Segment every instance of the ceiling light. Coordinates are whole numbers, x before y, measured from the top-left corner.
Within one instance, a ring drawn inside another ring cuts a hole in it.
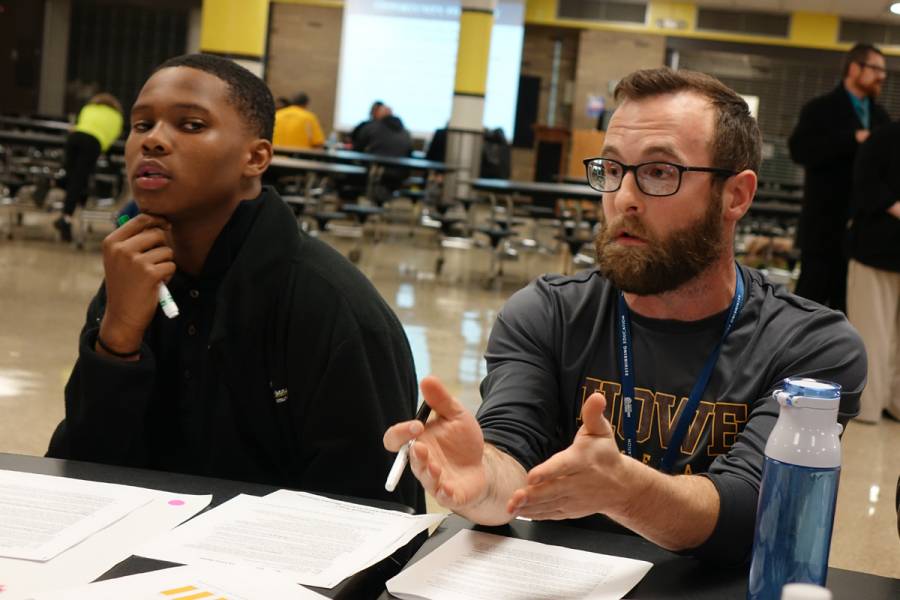
[[[890,10],[892,13],[900,15],[900,2],[895,2],[890,5]]]

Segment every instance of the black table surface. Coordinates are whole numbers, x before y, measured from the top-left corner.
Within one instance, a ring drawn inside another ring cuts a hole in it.
[[[240,494],[265,495],[280,489],[273,486],[190,475],[85,462],[0,453],[0,469],[135,486],[185,494],[213,494],[210,509]],[[354,600],[378,597],[384,590],[384,582],[398,573],[405,561],[425,538],[421,534],[406,546],[380,562],[348,578],[332,589],[306,587],[330,598]],[[113,567],[97,580],[103,580],[166,568],[175,564],[142,557],[132,556]],[[351,501],[374,507],[412,512],[406,506],[384,501],[328,495],[336,499]]]
[[[47,146],[64,147],[67,135],[56,133],[48,133],[28,131],[0,130],[0,143],[42,146]]]
[[[67,139],[67,134],[61,133],[48,133],[29,131],[0,130],[0,143],[13,144],[26,146],[45,147],[64,147]],[[124,151],[124,141],[120,139],[113,142],[107,153],[120,153]]]
[[[393,157],[347,150],[329,150],[318,148],[303,149],[281,146],[275,146],[275,154],[284,154],[308,159],[355,164],[376,164],[386,166],[394,166],[416,170],[440,172],[453,171],[454,167],[446,163],[426,160],[421,158],[405,157]]]
[[[73,128],[73,124],[63,121],[58,121],[43,119],[34,119],[25,117],[7,116],[0,116],[0,125],[22,128],[22,129],[42,131],[67,132]]]
[[[748,568],[722,568],[706,564],[696,559],[669,552],[638,536],[587,529],[550,521],[538,522],[515,520],[508,525],[497,527],[477,526],[454,514],[446,520],[424,544],[408,563],[407,568],[447,541],[460,530],[467,528],[527,540],[576,549],[648,561],[654,565],[644,578],[624,597],[638,599],[720,600],[746,600]],[[830,567],[826,586],[832,591],[834,600],[895,600],[900,598],[900,580]],[[385,591],[381,598],[385,600],[396,598]]]
[[[320,174],[341,175],[365,175],[367,172],[364,167],[357,165],[296,158],[278,155],[274,155],[270,165],[270,169],[275,170],[298,172],[312,172]]]
[[[543,182],[535,182],[514,180],[479,178],[468,182],[472,188],[477,190],[502,194],[519,194],[533,197],[596,200],[600,200],[602,195],[585,184],[578,184]]]

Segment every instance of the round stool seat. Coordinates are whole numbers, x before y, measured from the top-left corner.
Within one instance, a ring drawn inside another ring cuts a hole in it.
[[[500,241],[514,234],[514,232],[506,228],[501,228],[486,226],[482,226],[477,228],[478,231],[488,236],[490,240],[491,247],[496,249],[498,246]]]
[[[340,207],[342,211],[355,217],[359,223],[365,223],[370,216],[383,214],[384,209],[380,207],[355,204],[345,204]]]

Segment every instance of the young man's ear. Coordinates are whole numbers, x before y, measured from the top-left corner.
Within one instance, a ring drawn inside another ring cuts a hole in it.
[[[273,153],[273,148],[271,142],[265,139],[259,138],[250,143],[248,150],[248,158],[245,164],[243,175],[249,178],[260,177],[268,167],[272,159]]]

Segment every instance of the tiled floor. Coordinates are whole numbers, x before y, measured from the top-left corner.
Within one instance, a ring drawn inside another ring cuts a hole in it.
[[[87,304],[102,278],[101,259],[96,242],[82,252],[50,241],[49,220],[41,216],[12,243],[0,238],[0,452],[43,454],[52,429],[63,415],[63,388],[76,354],[76,342]],[[419,374],[436,373],[470,409],[479,405],[478,384],[485,371],[482,355],[495,314],[510,294],[538,273],[559,268],[557,256],[534,253],[521,254],[519,261],[506,263],[502,283],[486,288],[483,279],[488,260],[487,250],[447,250],[447,261],[440,277],[433,274],[437,246],[426,234],[413,237],[395,237],[365,248],[360,266],[396,310],[410,338]],[[844,461],[831,558],[834,566],[900,578],[900,547],[893,496],[900,467],[900,422],[884,422],[874,426],[851,423],[843,439]],[[353,242],[326,235],[326,239],[346,252]]]

